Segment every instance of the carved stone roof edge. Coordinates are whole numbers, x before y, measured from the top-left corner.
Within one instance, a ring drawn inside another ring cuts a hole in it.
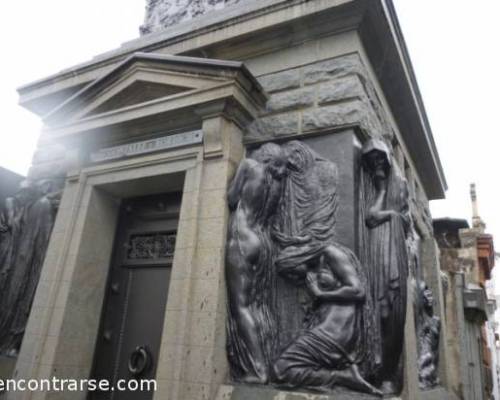
[[[179,122],[173,130],[197,126],[197,121],[201,121],[201,113],[194,110],[209,107],[213,105],[218,109],[223,105],[229,107],[239,113],[235,118],[235,122],[240,122],[245,119],[252,120],[258,115],[261,105],[255,101],[255,96],[236,81],[229,81],[217,86],[198,89],[160,98],[89,116],[74,120],[61,120],[51,125],[45,124],[42,128],[42,135],[50,137],[51,141],[70,141],[80,137],[85,134],[106,131],[121,126],[120,131],[124,132],[129,129],[122,128],[141,118],[159,114],[173,116]],[[184,117],[178,116],[180,111]],[[185,110],[192,110],[186,114]],[[173,119],[167,117],[162,120]]]
[[[244,2],[212,14],[206,14],[192,21],[185,22],[167,29],[124,44],[117,50],[100,55],[89,61],[18,89],[21,96],[21,103],[29,109],[33,109],[28,102],[34,102],[52,94],[58,94],[57,90],[67,88],[66,82],[76,76],[80,76],[80,83],[87,83],[96,78],[98,71],[104,73],[135,51],[154,51],[161,48],[176,54],[190,52],[204,47],[197,39],[219,31],[214,46],[234,38],[238,35],[222,28],[259,19],[271,20],[267,16],[273,13],[283,18],[271,26],[278,26],[284,23],[293,23],[294,19],[328,12],[332,13],[341,6],[349,9],[349,13],[361,18],[352,21],[353,29],[358,29],[360,22],[363,29],[372,22],[379,27],[372,40],[377,48],[387,42],[392,51],[397,54],[390,63],[392,66],[382,65],[383,70],[388,69],[397,74],[396,78],[404,80],[401,84],[397,96],[403,95],[402,102],[407,110],[400,118],[404,122],[400,128],[409,147],[413,148],[412,157],[418,157],[416,166],[424,177],[423,185],[429,199],[443,198],[447,187],[446,180],[429,124],[410,60],[391,0],[257,0],[249,2]],[[378,66],[374,68],[379,80],[384,77],[384,72],[379,71]],[[39,96],[36,91],[45,92],[50,86],[55,86],[53,90]],[[262,28],[270,29],[270,25],[262,26],[257,24],[255,30]],[[388,101],[391,107],[399,101],[393,99]],[[327,29],[334,30],[333,24]],[[394,89],[393,84],[385,83]],[[285,19],[284,12],[288,13]]]
[[[43,117],[44,122],[50,122],[55,116],[68,107],[71,109],[73,103],[77,102],[82,97],[86,98],[90,97],[99,91],[103,84],[108,80],[114,81],[119,78],[120,72],[125,70],[135,63],[142,61],[146,61],[167,63],[197,66],[212,69],[220,68],[233,70],[237,73],[241,73],[248,82],[248,85],[240,85],[247,89],[255,98],[257,104],[263,106],[267,100],[267,95],[261,85],[242,62],[192,57],[171,55],[153,53],[135,52],[117,65],[110,71],[98,79],[85,86]]]
[[[400,61],[404,67],[410,88],[415,102],[415,106],[418,113],[421,125],[423,129],[424,138],[430,151],[430,155],[434,164],[434,168],[438,181],[431,192],[428,193],[430,199],[437,199],[445,197],[445,193],[448,187],[443,167],[438,152],[421,93],[419,87],[409,52],[399,23],[394,5],[393,0],[381,0],[376,4],[381,6],[389,24],[389,28],[397,46],[400,56]]]
[[[162,31],[149,34],[123,43],[120,47],[98,55],[89,60],[65,69],[53,74],[18,87],[17,90],[19,94],[36,88],[40,86],[44,86],[61,79],[79,74],[84,71],[118,62],[131,53],[142,51],[153,51],[160,47],[164,47],[169,41],[181,42],[190,37],[194,37],[204,33],[220,29],[221,25],[230,25],[286,8],[303,3],[310,3],[312,0],[256,0],[249,2],[245,2],[211,13],[200,16],[190,21],[181,22]],[[336,3],[323,7],[326,8],[347,3],[354,3],[361,0],[315,0],[321,3]]]

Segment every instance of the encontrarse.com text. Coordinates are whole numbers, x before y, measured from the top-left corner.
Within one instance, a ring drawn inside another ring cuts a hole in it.
[[[22,379],[14,379],[0,380],[0,392],[19,392],[30,391],[35,392],[39,391],[46,392],[79,392],[77,391],[93,392],[100,391],[104,392],[115,391],[157,391],[157,382],[154,380],[119,380],[113,385],[107,380],[83,379],[61,379],[53,376],[51,379],[32,379],[28,380]]]

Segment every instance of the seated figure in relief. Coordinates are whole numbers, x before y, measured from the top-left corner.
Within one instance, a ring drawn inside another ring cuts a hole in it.
[[[351,389],[376,395],[382,395],[379,391],[364,379],[358,366],[365,356],[362,345],[363,324],[362,315],[363,304],[365,300],[365,290],[359,276],[362,272],[360,264],[352,252],[339,244],[326,245],[302,267],[306,276],[306,286],[314,300],[314,304],[307,326],[294,342],[289,345],[274,364],[274,373],[277,383],[289,388],[297,388],[328,391],[337,386],[343,386]],[[299,271],[295,268],[294,275]]]
[[[343,386],[357,391],[380,395],[379,391],[363,378],[363,373],[371,355],[368,339],[372,323],[370,297],[366,293],[369,288],[365,271],[352,251],[338,243],[335,238],[335,218],[338,206],[336,187],[337,173],[335,164],[321,157],[302,142],[292,141],[284,145],[287,155],[289,171],[287,175],[278,218],[273,236],[280,250],[275,261],[276,271],[292,284],[305,286],[313,301],[312,310],[307,314],[304,328],[276,359],[273,368],[274,381],[282,387],[293,389],[306,389],[327,392],[337,386]]]

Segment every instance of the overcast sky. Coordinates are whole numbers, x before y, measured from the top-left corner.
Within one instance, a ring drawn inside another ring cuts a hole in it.
[[[469,183],[477,182],[480,212],[490,232],[500,238],[498,163],[500,156],[498,149],[500,128],[497,118],[500,114],[500,54],[500,1],[496,0],[394,0],[415,70],[449,186],[446,200],[431,202],[433,217],[447,216],[470,219]],[[97,54],[116,48],[123,42],[138,37],[138,28],[143,19],[145,0],[33,0],[15,1],[11,0],[0,3],[0,33],[2,53],[0,88],[1,131],[0,136],[0,165],[26,175],[40,129],[39,118],[17,106],[17,87],[88,59]]]

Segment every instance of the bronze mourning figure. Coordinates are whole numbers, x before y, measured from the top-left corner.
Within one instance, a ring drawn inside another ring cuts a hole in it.
[[[253,153],[251,157],[241,162],[228,193],[228,204],[232,213],[228,232],[226,277],[228,284],[228,295],[230,300],[228,306],[228,354],[234,377],[248,383],[267,383],[269,379],[269,367],[274,347],[275,327],[274,302],[272,298],[273,286],[272,270],[268,267],[272,261],[273,247],[271,241],[272,218],[275,214],[282,191],[283,179],[285,171],[285,160],[284,153],[280,146],[271,143],[263,146]]]
[[[438,374],[439,352],[439,343],[441,328],[441,319],[434,314],[433,302],[434,298],[431,290],[424,281],[419,281],[417,285],[416,312],[416,322],[418,345],[418,358],[419,384],[421,389],[430,389],[438,385],[439,381]]]
[[[20,348],[31,307],[39,279],[61,194],[61,182],[56,180],[48,180],[30,181],[21,182],[20,188],[14,196],[7,198],[0,211],[0,356],[16,356]]]
[[[342,211],[337,189],[340,184],[336,164],[319,155],[302,141],[290,141],[280,145],[271,143],[264,144],[242,161],[230,186],[228,196],[230,216],[226,256],[226,273],[228,292],[227,348],[232,378],[235,382],[269,384],[285,389],[329,392],[339,387],[378,396],[400,391],[402,386],[402,355],[406,314],[406,291],[409,261],[407,239],[411,224],[406,181],[392,159],[390,148],[381,140],[373,139],[366,142],[361,152],[357,170],[359,178],[359,248],[350,249],[339,243],[336,222],[337,215]],[[302,310],[295,310],[284,296],[294,292],[301,299]],[[289,321],[297,315],[304,315],[300,325],[293,328]]]
[[[371,139],[364,146],[362,152],[363,172],[362,187],[366,228],[361,258],[368,273],[373,304],[374,323],[373,327],[374,363],[378,372],[376,378],[385,393],[396,393],[401,390],[402,376],[402,356],[406,315],[408,267],[410,258],[407,241],[411,226],[408,195],[408,185],[397,165],[393,161],[389,147],[381,139]]]
[[[269,384],[285,389],[327,392],[344,388],[377,396],[398,393],[402,387],[402,363],[410,256],[417,250],[411,248],[412,221],[410,217],[407,182],[393,159],[389,145],[378,139],[370,139],[362,148],[357,166],[359,218],[357,248],[351,249],[339,243],[336,222],[343,205],[337,189],[341,183],[336,164],[313,151],[306,143],[294,140],[282,144],[266,143],[242,161],[229,189],[228,198],[230,217],[226,256],[226,273],[228,292],[227,348],[232,378],[235,382]],[[420,375],[422,388],[436,385],[437,345],[439,338],[439,325],[432,316],[432,307],[424,289],[417,325],[420,342]],[[290,293],[301,301],[288,302]],[[297,325],[297,315],[304,316]]]

